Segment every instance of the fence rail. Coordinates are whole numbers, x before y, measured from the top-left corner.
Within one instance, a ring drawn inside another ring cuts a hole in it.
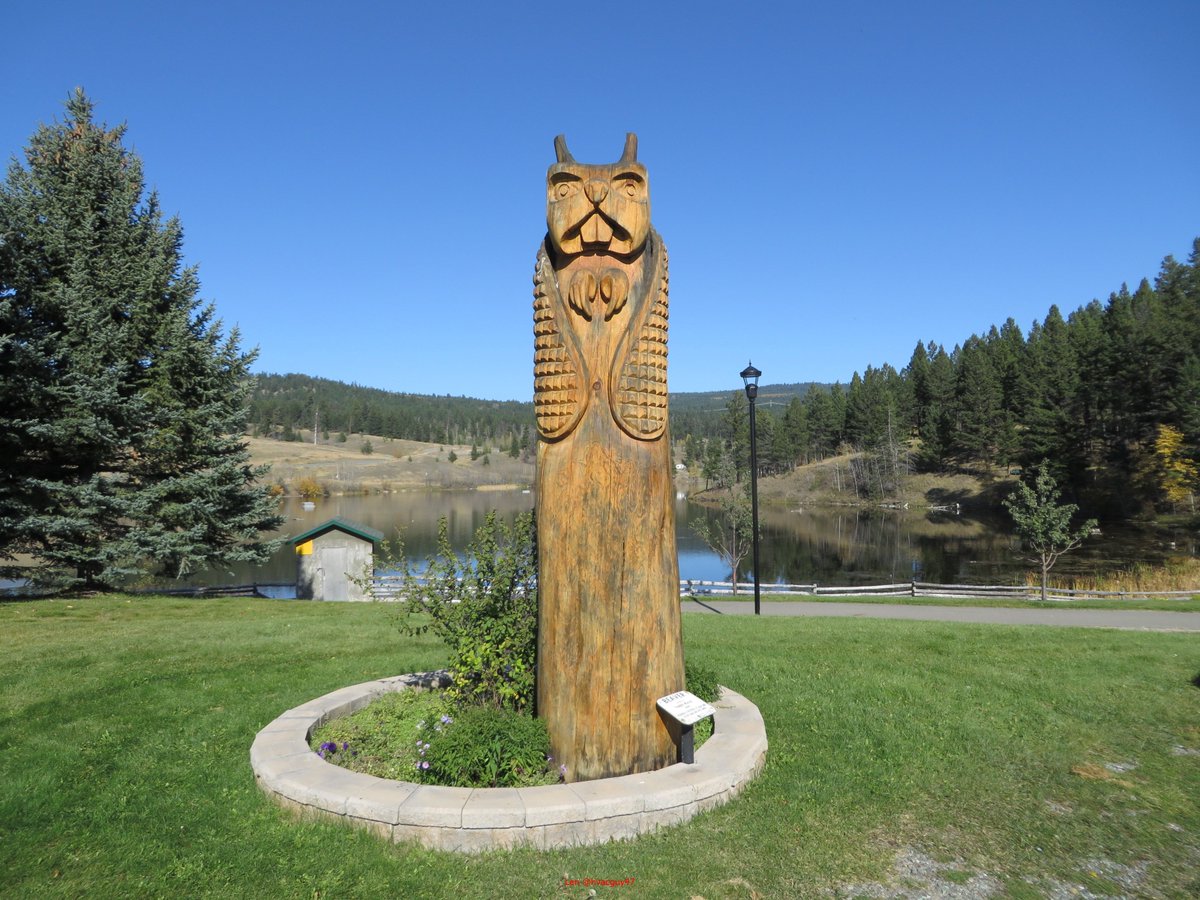
[[[1040,599],[1040,587],[1033,585],[974,585],[929,583],[913,581],[901,583],[854,586],[829,586],[813,584],[760,584],[760,594],[795,594],[827,597],[832,596],[918,596],[944,598]],[[1200,596],[1200,589],[1180,591],[1101,591],[1048,588],[1047,601],[1066,602],[1081,599],[1189,598]],[[684,579],[681,583],[681,593],[686,595],[715,596],[734,594],[733,583]],[[738,596],[753,593],[753,583],[738,582]]]
[[[295,581],[285,583],[257,583],[241,585],[202,586],[179,588],[149,588],[137,589],[134,593],[156,594],[174,596],[207,597],[250,597],[269,598],[274,595],[265,592],[274,589],[295,588]]]
[[[790,594],[823,597],[890,596],[997,599],[1040,599],[1040,588],[1035,585],[983,585],[945,584],[912,581],[897,583],[843,586],[820,585],[815,583],[799,584],[775,583],[760,585],[760,595]],[[1098,591],[1050,588],[1047,595],[1048,601],[1063,602],[1088,598],[1128,599],[1143,598],[1187,598],[1200,596],[1200,588],[1186,591]],[[680,581],[680,594],[687,596],[731,596],[735,594],[732,582],[685,579]],[[374,579],[374,593],[378,599],[401,600],[405,577],[398,575],[377,575]],[[737,596],[753,595],[753,583],[738,582]]]

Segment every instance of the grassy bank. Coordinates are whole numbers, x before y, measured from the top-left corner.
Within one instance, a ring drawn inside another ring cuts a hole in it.
[[[452,490],[525,487],[533,482],[533,464],[509,457],[497,448],[490,448],[491,452],[472,461],[470,446],[438,445],[354,433],[346,442],[326,441],[321,443],[287,442],[265,438],[247,438],[248,446],[254,465],[269,464],[271,468],[266,480],[288,495],[300,496],[302,480],[317,484],[320,494],[358,494],[420,489],[447,489]],[[370,444],[371,453],[361,452],[365,444]]]
[[[964,507],[991,506],[997,502],[997,494],[1014,480],[1004,469],[974,473],[912,473],[903,478],[898,493],[883,500],[858,496],[850,472],[851,462],[859,454],[841,454],[798,467],[785,473],[760,478],[758,484],[760,503],[781,508],[842,506],[879,507],[884,501],[889,505],[905,505],[915,510],[933,507],[952,507],[957,503]],[[692,490],[699,492],[706,486],[697,466],[693,466]]]
[[[1047,601],[1006,598],[962,598],[911,596],[820,596],[803,594],[764,593],[760,598],[763,603],[786,602],[839,603],[859,603],[885,605],[1047,609],[1150,610],[1188,612],[1200,612],[1200,597],[1108,599],[1082,599],[1067,601]],[[737,595],[698,595],[699,601],[720,600],[734,600],[753,604],[753,586]],[[685,594],[682,599],[686,601],[690,598]]]
[[[0,604],[0,643],[5,675],[0,684],[0,895],[19,896],[522,897],[587,896],[587,886],[564,887],[564,879],[635,879],[632,888],[597,888],[599,895],[710,898],[877,894],[875,885],[994,884],[1001,895],[1025,897],[1087,889],[1097,894],[1188,896],[1200,891],[1200,640],[1195,635],[848,620],[684,616],[687,653],[760,705],[771,743],[766,770],[738,801],[635,843],[545,853],[527,850],[468,858],[379,843],[371,836],[327,823],[294,821],[258,793],[247,755],[254,733],[284,710],[342,685],[442,663],[442,650],[429,639],[400,639],[383,607],[233,599],[208,601],[107,597]]]

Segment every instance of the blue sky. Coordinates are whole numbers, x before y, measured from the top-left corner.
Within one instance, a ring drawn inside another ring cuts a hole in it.
[[[18,155],[38,123],[58,118],[69,90],[82,84],[110,124],[123,121],[166,210],[184,222],[186,259],[198,265],[204,294],[260,353],[258,371],[306,373],[394,390],[528,400],[532,389],[531,277],[536,248],[544,233],[544,176],[559,132],[584,163],[616,160],[626,131],[636,131],[651,180],[652,216],[671,253],[670,387],[682,391],[735,388],[748,358],[764,371],[764,382],[843,381],[869,364],[904,365],[918,339],[954,344],[1011,316],[1026,330],[1056,302],[1065,312],[1156,273],[1165,254],[1185,258],[1200,230],[1199,2],[1086,2],[592,3],[166,3],[42,1],[5,10],[6,51],[0,58],[0,156]]]

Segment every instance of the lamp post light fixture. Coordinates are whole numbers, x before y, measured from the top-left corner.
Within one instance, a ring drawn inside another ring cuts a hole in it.
[[[745,386],[746,395],[749,402],[750,462],[752,517],[752,536],[754,591],[754,615],[761,615],[760,585],[759,534],[757,488],[757,457],[755,403],[758,390],[758,380],[762,373],[750,363],[740,374]]]

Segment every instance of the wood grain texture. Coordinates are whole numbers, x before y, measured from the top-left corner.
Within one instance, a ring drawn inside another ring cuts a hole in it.
[[[553,753],[573,781],[653,770],[677,761],[674,743],[654,704],[657,698],[684,688],[675,534],[673,468],[668,437],[667,372],[668,285],[666,248],[649,223],[648,176],[636,157],[636,139],[630,136],[620,162],[604,166],[580,165],[571,158],[563,140],[555,141],[560,158],[547,175],[549,233],[539,253],[534,280],[535,412],[539,433],[537,488],[539,580],[538,715],[547,721]]]

